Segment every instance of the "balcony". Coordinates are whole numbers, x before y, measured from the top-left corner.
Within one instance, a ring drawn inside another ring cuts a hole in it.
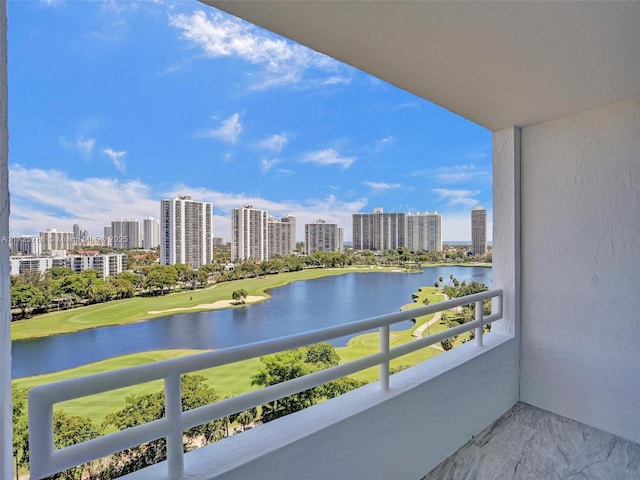
[[[389,391],[374,384],[184,456],[185,479],[222,479],[419,479],[520,402],[549,412],[568,433],[570,420],[615,436],[613,450],[605,441],[596,448],[613,462],[617,473],[599,478],[638,478],[637,445],[640,441],[640,308],[637,301],[640,240],[638,186],[640,182],[640,28],[640,2],[371,2],[240,2],[208,1],[214,5],[362,69],[474,121],[494,132],[494,287],[503,290],[503,319],[495,322],[482,347],[468,343],[430,361],[389,377]],[[3,242],[0,272],[3,283],[0,435],[1,478],[11,478],[10,354],[7,245]],[[8,237],[6,90],[2,90],[1,179],[2,186],[0,235]],[[129,476],[133,480],[166,478],[168,465],[159,465]],[[506,478],[532,478],[516,467]],[[1,57],[2,83],[6,88],[6,57]],[[478,451],[463,455],[477,466]],[[7,30],[3,7],[2,43]],[[589,479],[579,468],[574,476]],[[517,448],[510,440],[504,450]]]
[[[374,413],[379,409],[401,409],[408,426],[413,425],[417,442],[423,435],[424,398],[432,398],[426,409],[446,410],[441,404],[452,389],[440,387],[445,380],[466,388],[472,377],[483,382],[487,381],[486,367],[500,376],[502,384],[499,399],[487,399],[490,415],[509,409],[514,393],[508,391],[513,382],[509,358],[513,352],[513,339],[497,333],[484,334],[484,326],[502,318],[502,291],[493,290],[436,304],[288,337],[186,357],[179,359],[86,377],[33,388],[29,395],[30,466],[32,478],[40,478],[161,437],[166,437],[168,457],[166,462],[130,475],[125,478],[214,478],[228,470],[249,479],[253,474],[244,471],[248,465],[259,465],[270,451],[276,458],[291,449],[308,448],[317,451],[312,445],[330,429],[336,429],[340,442],[332,442],[334,447],[347,448],[349,443],[366,445],[368,437],[389,442],[388,414]],[[373,329],[380,330],[380,348],[378,353],[234,398],[184,412],[180,403],[180,375],[187,373]],[[55,403],[158,379],[164,379],[166,415],[163,419],[59,450],[53,448],[53,407]],[[340,397],[183,456],[183,430],[298,392],[376,365],[380,371],[380,381]],[[389,349],[389,325],[416,317],[470,304],[475,305],[476,318],[471,322]],[[393,375],[389,375],[389,361],[469,330],[475,330],[475,340],[421,365]],[[301,455],[298,470],[287,461],[285,471],[277,474],[277,478],[302,478],[310,472],[308,457]],[[406,452],[411,451],[409,428],[396,429],[395,445],[406,443]],[[355,430],[350,426],[358,417],[371,417],[362,423],[370,424],[372,431],[361,427]],[[483,301],[493,299],[491,315],[483,316]],[[362,456],[349,457],[352,468],[361,468]],[[367,454],[377,456],[377,449],[370,449]],[[420,466],[414,477],[427,470]],[[397,469],[390,464],[389,476]],[[460,371],[447,378],[456,367]],[[323,447],[327,454],[333,449]]]

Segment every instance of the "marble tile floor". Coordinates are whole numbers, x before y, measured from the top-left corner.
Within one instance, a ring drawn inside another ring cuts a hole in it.
[[[519,403],[425,476],[423,480],[640,480],[640,445],[541,409],[523,403]]]

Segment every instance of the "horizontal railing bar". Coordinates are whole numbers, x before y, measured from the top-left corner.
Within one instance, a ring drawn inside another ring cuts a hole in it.
[[[183,430],[239,412],[243,410],[301,392],[379,364],[386,356],[380,353],[367,356],[350,362],[289,380],[232,398],[183,412],[182,425]]]
[[[411,342],[400,345],[390,350],[390,357],[394,359],[424,348],[431,346],[446,339],[474,329],[479,325],[478,321],[474,320],[432,335],[415,340]]]
[[[482,322],[483,326],[491,323],[498,320],[502,319],[502,312],[499,312],[483,317]]]
[[[55,449],[52,454],[46,471],[30,472],[36,478],[53,474],[91,461],[121,451],[164,437],[168,434],[168,424],[166,418],[165,418],[122,430],[77,444],[60,449]]]
[[[357,321],[351,323],[254,343],[143,365],[132,367],[125,370],[106,372],[35,387],[32,389],[37,391],[46,390],[48,398],[55,403],[148,382],[162,379],[170,373],[177,373],[181,374],[236,362],[302,346],[365,331],[385,325],[407,320],[494,297],[502,294],[502,290],[492,290],[433,304]]]

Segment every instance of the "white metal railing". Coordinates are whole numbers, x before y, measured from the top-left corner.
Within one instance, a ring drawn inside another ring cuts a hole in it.
[[[389,364],[391,360],[457,335],[475,329],[475,341],[478,346],[483,346],[483,326],[502,318],[502,290],[498,289],[341,325],[275,339],[209,352],[38,386],[30,390],[28,403],[30,462],[30,476],[34,480],[164,437],[167,442],[167,478],[182,479],[184,468],[182,431],[343,377],[376,365],[380,367],[380,383],[382,391],[389,391]],[[367,331],[376,328],[380,329],[380,352],[356,360],[235,397],[187,411],[182,412],[180,376],[184,374],[244,360]],[[164,380],[165,418],[57,450],[53,442],[53,404],[160,379]],[[477,317],[472,321],[438,333],[389,349],[390,325],[403,321],[473,303]],[[482,301],[495,297],[490,315],[483,316]]]

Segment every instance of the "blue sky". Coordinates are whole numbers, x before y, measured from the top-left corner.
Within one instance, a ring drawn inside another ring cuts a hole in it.
[[[443,215],[443,240],[470,240],[470,210],[479,204],[488,209],[491,224],[491,134],[487,130],[369,75],[195,1],[113,2],[9,0],[9,98],[11,235],[32,234],[47,228],[69,231],[75,222],[97,237],[112,219],[159,217],[159,200],[185,194],[214,204],[213,234],[229,240],[231,209],[248,203],[277,217],[288,213],[297,216],[298,240],[303,240],[304,224],[321,219],[344,227],[346,240],[351,240],[351,214],[381,207],[387,212],[437,211]]]

